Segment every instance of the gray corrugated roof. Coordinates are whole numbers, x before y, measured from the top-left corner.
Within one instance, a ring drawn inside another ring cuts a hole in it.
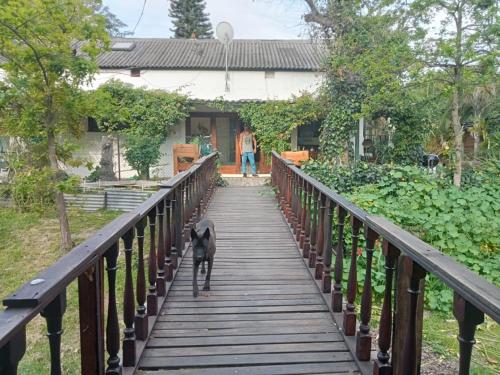
[[[161,39],[127,38],[115,38],[112,43],[128,41],[135,43],[135,48],[130,51],[110,51],[102,54],[99,58],[99,64],[101,68],[138,68],[161,69],[207,69],[214,70],[225,69],[225,56],[224,47],[218,40],[212,39],[197,40],[189,39]],[[280,70],[303,71],[316,71],[321,69],[324,56],[324,50],[320,44],[307,40],[235,40],[230,44],[229,55],[229,67],[233,70]]]

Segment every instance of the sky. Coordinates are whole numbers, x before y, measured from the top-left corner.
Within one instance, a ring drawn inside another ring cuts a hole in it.
[[[231,23],[234,29],[235,39],[285,39],[308,38],[307,28],[302,18],[307,9],[304,0],[206,0],[206,6],[213,28],[221,21],[225,21]],[[172,26],[168,13],[170,4],[170,0],[146,0],[144,14],[133,36],[140,37],[171,37],[173,33],[169,30]],[[103,4],[109,7],[110,11],[116,15],[132,29],[138,21],[143,4],[143,0],[104,0]]]

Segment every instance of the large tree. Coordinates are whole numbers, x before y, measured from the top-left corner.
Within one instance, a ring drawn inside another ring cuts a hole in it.
[[[405,162],[414,162],[418,155],[416,143],[422,140],[418,135],[423,133],[414,126],[415,122],[414,113],[409,113],[408,109],[415,106],[415,99],[405,83],[413,67],[415,60],[411,50],[407,31],[398,11],[392,0],[350,1],[305,0],[311,11],[303,18],[314,25],[314,30],[319,31],[330,52],[327,67],[327,79],[323,89],[329,108],[320,136],[320,145],[322,154],[325,158],[339,163],[344,160],[348,150],[353,150],[351,140],[358,129],[358,118],[385,120],[381,122],[388,125],[387,132],[395,130],[399,139],[404,138],[409,147],[387,150],[385,161],[394,160]]]
[[[172,19],[174,27],[172,30],[175,38],[197,38],[204,39],[213,37],[212,26],[209,20],[209,14],[205,12],[206,3],[202,0],[171,0],[169,15]]]
[[[90,81],[97,68],[96,57],[108,43],[108,36],[105,29],[105,18],[94,11],[98,1],[84,0],[3,0],[0,15],[0,53],[7,61],[1,66],[4,71],[2,94],[0,98],[0,133],[29,140],[36,139],[39,145],[43,145],[43,153],[41,160],[45,159],[55,186],[61,186],[63,176],[60,155],[69,136],[81,133],[81,121],[86,100],[80,87]],[[71,248],[72,244],[64,197],[61,189],[55,189],[55,198],[61,231],[62,247],[66,249]]]
[[[461,182],[464,147],[463,139],[464,133],[464,124],[461,117],[466,93],[473,93],[477,87],[485,84],[497,74],[499,31],[498,25],[499,19],[499,6],[497,0],[415,0],[410,3],[410,14],[416,24],[416,48],[423,63],[430,69],[442,71],[441,79],[443,83],[442,98],[449,98],[451,118],[450,120],[453,131],[455,161],[454,184],[459,187]],[[439,29],[435,32],[427,25],[438,18],[442,17]]]

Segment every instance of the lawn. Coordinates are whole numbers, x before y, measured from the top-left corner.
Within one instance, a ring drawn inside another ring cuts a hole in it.
[[[47,267],[64,254],[59,245],[59,226],[55,212],[48,212],[42,216],[31,213],[21,213],[11,209],[0,209],[0,272],[0,299],[4,297],[32,278],[41,270]],[[64,332],[62,341],[63,373],[68,374],[75,374],[80,373],[79,353],[78,314],[78,302],[77,287],[76,282],[70,285],[67,291],[68,305],[64,318],[63,326]],[[25,375],[45,374],[49,373],[49,349],[46,335],[46,324],[43,318],[37,317],[27,327],[28,348],[19,368],[19,373]],[[105,224],[121,214],[117,211],[102,211],[91,213],[80,211],[70,211],[70,225],[75,243],[80,243]],[[118,277],[117,282],[123,282],[123,277]]]

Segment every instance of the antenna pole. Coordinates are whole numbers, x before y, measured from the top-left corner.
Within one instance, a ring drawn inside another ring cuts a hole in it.
[[[225,45],[225,66],[226,70],[225,75],[225,92],[230,92],[229,82],[228,63],[228,54],[229,46],[227,42]]]

